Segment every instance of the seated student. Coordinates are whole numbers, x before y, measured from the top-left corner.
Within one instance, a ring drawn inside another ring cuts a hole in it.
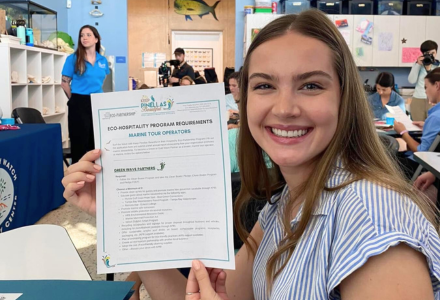
[[[186,86],[193,85],[195,84],[193,79],[189,76],[184,76],[180,81],[180,86]]]
[[[406,112],[405,103],[404,99],[396,92],[394,78],[393,74],[386,72],[382,72],[377,76],[375,85],[376,93],[367,97],[375,117],[381,120],[386,120],[386,114],[389,112],[385,106],[399,106],[403,112]]]
[[[361,300],[368,299],[417,299],[432,300],[440,298],[440,242],[435,215],[429,203],[407,182],[382,145],[369,116],[369,107],[353,57],[342,35],[325,14],[317,10],[307,10],[297,15],[289,14],[276,19],[263,28],[250,45],[244,64],[241,86],[242,91],[238,156],[242,184],[240,193],[235,203],[235,225],[246,245],[241,248],[235,257],[235,270],[206,269],[200,261],[193,261],[193,267],[187,281],[176,269],[137,272],[151,298],[157,300],[183,299],[187,300],[246,299],[266,300],[303,299]],[[88,152],[78,164],[70,166],[63,180],[65,188],[64,197],[70,202],[92,215],[96,215],[95,176],[99,171],[93,162],[100,157],[100,150]],[[251,233],[246,231],[241,217],[251,195],[253,199],[269,199]],[[274,167],[268,170],[264,160],[264,152],[270,157]],[[200,220],[208,218],[202,214]]]
[[[240,96],[239,82],[240,78],[240,73],[238,72],[234,72],[229,76],[228,80],[231,93],[226,95],[226,102],[227,110],[239,111],[238,105]]]
[[[421,144],[411,137],[403,124],[396,121],[394,124],[395,131],[400,134],[407,145],[408,150],[412,152],[423,151],[428,151],[431,145],[440,131],[440,68],[436,68],[425,77],[425,90],[429,103],[435,106],[428,111],[428,117],[425,122],[421,121],[413,122],[419,127],[423,128],[421,140]],[[411,178],[419,164],[410,158],[400,157],[400,161],[406,168],[405,172],[408,178]]]

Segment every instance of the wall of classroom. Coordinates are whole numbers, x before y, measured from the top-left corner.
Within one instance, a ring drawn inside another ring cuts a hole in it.
[[[172,54],[175,49],[171,49],[171,33],[173,30],[186,31],[219,31],[223,32],[223,69],[226,67],[233,67],[235,63],[235,0],[222,0],[218,5],[215,10],[218,21],[216,21],[211,13],[202,17],[196,16],[191,16],[192,20],[185,20],[185,16],[176,13],[173,4],[175,0],[130,0],[128,3],[128,21],[129,63],[129,75],[143,80],[144,76],[144,71],[149,69],[142,69],[142,53],[146,52],[161,53],[166,53],[168,59],[173,58]],[[205,2],[210,6],[212,6],[218,1],[214,0],[207,0]],[[218,79],[222,82],[222,77]]]

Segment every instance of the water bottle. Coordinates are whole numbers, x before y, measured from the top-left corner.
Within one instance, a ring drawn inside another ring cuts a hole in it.
[[[24,20],[18,20],[16,21],[17,29],[17,37],[20,38],[21,41],[19,42],[23,45],[27,44],[26,43],[26,33],[25,24],[26,24]]]
[[[31,28],[26,28],[26,45],[29,46],[34,46],[34,44],[33,29]]]

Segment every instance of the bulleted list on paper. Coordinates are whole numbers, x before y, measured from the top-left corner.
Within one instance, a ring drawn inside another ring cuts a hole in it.
[[[98,258],[103,260],[98,265],[98,272],[105,273],[184,267],[190,266],[193,259],[201,259],[210,267],[234,268],[232,229],[232,205],[227,131],[223,123],[225,111],[221,91],[221,85],[213,85],[217,88],[191,87],[151,90],[147,96],[144,91],[95,95],[93,103],[95,142],[103,151],[99,162],[103,167],[102,174],[97,177],[97,208]],[[187,90],[200,97],[184,97]],[[120,108],[120,97],[124,95],[125,106]]]

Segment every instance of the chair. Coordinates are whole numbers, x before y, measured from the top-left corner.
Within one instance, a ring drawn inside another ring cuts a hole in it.
[[[43,117],[39,111],[35,109],[31,108],[23,107],[19,107],[21,108],[17,108],[12,111],[12,116],[18,124],[29,124],[42,123],[46,123]]]
[[[245,217],[245,226],[248,232],[250,232],[258,220],[259,213],[263,209],[267,202],[266,200],[261,200],[251,199],[251,200],[246,208]],[[240,191],[241,186],[241,182],[240,173],[231,173],[231,179],[232,195],[233,203],[235,203],[236,198]],[[240,249],[243,244],[239,236],[234,227],[234,249]]]
[[[440,132],[436,137],[435,139],[428,150],[430,152],[440,152]],[[411,181],[414,182],[418,177],[423,169],[423,165],[419,165],[414,173],[412,178]]]
[[[207,68],[203,70],[205,71],[204,72],[207,83],[218,83],[218,79],[217,74],[215,70],[215,68]]]
[[[24,107],[20,107],[13,110],[11,116],[16,120],[14,121],[18,124],[41,124],[46,123],[43,117],[39,111],[35,109],[31,108]],[[70,165],[67,159],[71,159],[72,157],[70,148],[63,148],[63,160],[67,167],[70,166]]]
[[[381,141],[389,152],[392,157],[396,156],[399,149],[399,144],[397,140],[393,137],[383,134],[379,134],[379,137]]]

